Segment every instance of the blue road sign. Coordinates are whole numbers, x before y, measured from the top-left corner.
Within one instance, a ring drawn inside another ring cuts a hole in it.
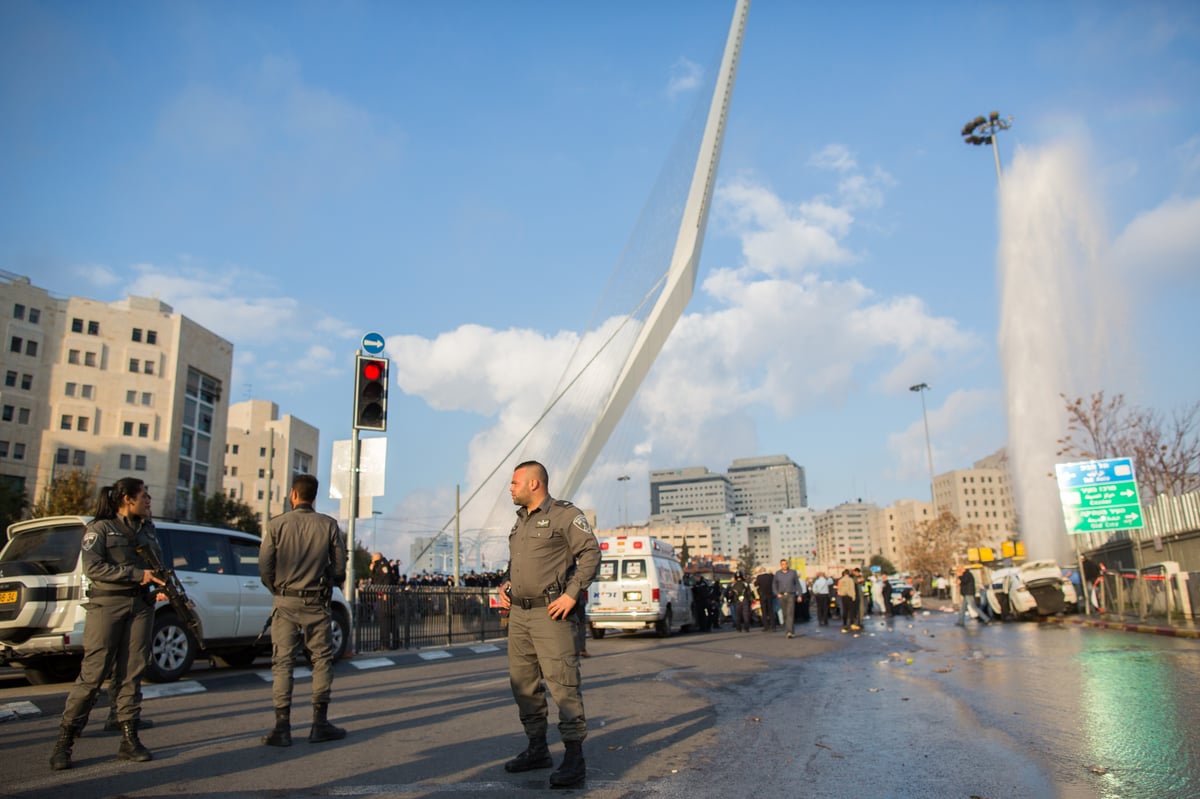
[[[381,334],[374,332],[369,332],[363,338],[361,344],[363,350],[368,354],[373,355],[377,355],[383,351],[385,347],[385,340]]]

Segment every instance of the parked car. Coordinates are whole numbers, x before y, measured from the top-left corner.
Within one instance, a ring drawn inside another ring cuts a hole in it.
[[[259,638],[271,613],[273,599],[257,574],[260,538],[240,531],[190,523],[155,521],[165,563],[171,565],[196,609],[204,638],[198,641],[167,601],[159,602],[155,610],[151,659],[146,678],[156,682],[175,681],[187,673],[197,657],[203,655],[218,665],[247,666],[257,657],[270,651],[270,629]],[[36,684],[74,679],[81,661],[88,586],[80,558],[81,540],[89,516],[64,516],[27,520],[9,526],[8,540],[0,554],[0,665],[22,666],[29,681]],[[339,588],[333,595],[333,635],[335,660],[344,656],[349,644],[350,608]]]
[[[1017,566],[992,569],[986,587],[989,606],[997,618],[1004,618],[1010,615],[1018,618],[1051,615],[1075,610],[1077,606],[1077,596],[1073,585],[1054,560],[1028,561]]]

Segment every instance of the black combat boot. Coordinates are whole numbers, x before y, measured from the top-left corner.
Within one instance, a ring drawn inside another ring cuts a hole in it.
[[[566,750],[564,758],[559,768],[550,775],[549,783],[552,788],[568,787],[576,785],[584,780],[586,775],[586,770],[581,741],[564,741]]]
[[[327,720],[328,703],[323,703],[313,704],[313,721],[309,736],[309,743],[315,743],[338,740],[346,737],[346,730],[335,726]]]
[[[505,763],[504,767],[507,772],[516,773],[552,767],[553,763],[545,735],[538,737],[530,737],[527,749]]]
[[[117,758],[121,760],[144,762],[152,760],[152,754],[140,741],[138,735],[138,721],[129,721],[120,723],[123,737],[119,748]]]
[[[275,708],[275,726],[270,733],[262,737],[261,741],[265,745],[280,747],[289,747],[292,743],[290,728],[290,707]]]
[[[63,722],[60,727],[59,736],[56,742],[55,748],[50,759],[50,765],[53,770],[63,770],[72,768],[71,757],[73,743],[81,729],[81,725]]]

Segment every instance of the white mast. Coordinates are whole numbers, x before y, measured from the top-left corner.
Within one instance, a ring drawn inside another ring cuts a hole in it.
[[[723,57],[665,286],[643,327],[602,410],[596,417],[570,467],[562,479],[556,479],[555,496],[569,497],[575,494],[619,421],[691,298],[706,227],[743,38],[750,0],[738,0]]]

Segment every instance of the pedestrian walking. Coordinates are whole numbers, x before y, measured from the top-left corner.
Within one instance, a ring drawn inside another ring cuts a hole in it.
[[[506,771],[516,773],[553,766],[547,740],[548,710],[546,695],[547,689],[559,710],[559,729],[566,753],[560,767],[549,776],[550,787],[567,787],[583,782],[587,773],[582,747],[587,732],[578,659],[575,654],[575,628],[579,621],[573,610],[595,577],[600,561],[599,545],[585,515],[569,501],[553,499],[549,492],[549,476],[544,466],[535,460],[518,464],[511,480],[510,495],[519,510],[509,538],[509,578],[500,591],[501,608],[509,608],[508,655],[511,687],[528,742],[526,749],[503,765]]]
[[[797,572],[791,570],[787,558],[780,560],[780,569],[773,574],[773,590],[780,603],[783,614],[783,620],[782,625],[788,639],[794,637],[796,603],[799,579]]]
[[[972,570],[966,567],[959,567],[958,586],[960,594],[960,612],[956,626],[965,626],[965,620],[971,607],[980,622],[985,625],[991,624],[989,620],[985,617],[980,609],[976,595],[976,584]]]
[[[736,631],[750,632],[752,624],[752,597],[751,588],[743,573],[740,571],[735,573],[734,579],[730,584],[727,590],[727,598],[730,605]]]
[[[347,562],[346,544],[335,520],[313,509],[319,483],[312,474],[299,474],[293,480],[289,497],[293,509],[270,520],[260,549],[259,568],[261,580],[274,597],[271,621],[274,729],[261,739],[265,745],[283,747],[291,746],[290,714],[293,690],[293,671],[295,659],[306,645],[312,659],[312,695],[313,717],[308,742],[317,743],[343,739],[347,731],[330,723],[327,717],[333,678],[333,663],[331,603],[333,587],[345,582]]]
[[[755,577],[754,585],[760,601],[760,609],[762,617],[763,632],[771,632],[779,626],[775,605],[774,575],[764,566]]]
[[[855,622],[854,607],[858,601],[857,590],[854,578],[849,569],[843,569],[842,575],[837,584],[839,607],[842,623],[841,629],[843,633],[853,630],[859,630],[862,628]]]
[[[830,591],[834,584],[833,580],[826,576],[823,572],[819,572],[812,585],[813,602],[816,606],[817,619],[819,626],[828,626],[830,603]]]
[[[152,753],[140,742],[141,680],[149,661],[156,589],[164,580],[153,573],[138,548],[151,548],[160,563],[162,556],[151,517],[151,497],[142,480],[127,476],[100,491],[93,520],[89,522],[81,541],[83,572],[90,583],[83,638],[84,654],[79,675],[67,696],[58,738],[50,760],[52,770],[70,769],[73,744],[87,722],[102,685],[111,677],[119,692],[110,699],[114,702],[122,736],[117,755],[118,759],[143,763],[152,759]]]

